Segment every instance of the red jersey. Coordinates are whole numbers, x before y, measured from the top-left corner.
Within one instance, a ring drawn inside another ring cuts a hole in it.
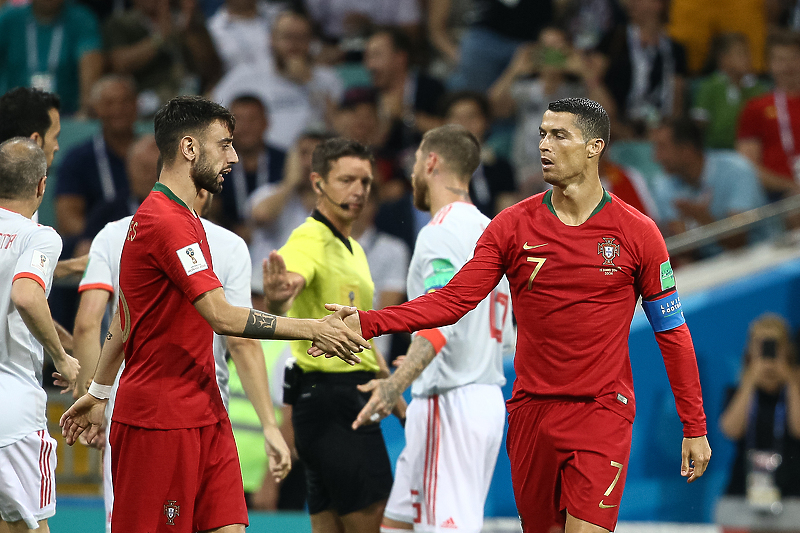
[[[552,190],[523,201],[507,209],[493,219],[477,243],[473,257],[445,287],[400,306],[360,313],[363,334],[367,338],[390,332],[424,329],[451,323],[487,296],[505,273],[510,284],[518,330],[515,369],[517,377],[509,411],[530,398],[593,399],[632,422],[635,414],[634,391],[628,349],[629,329],[638,297],[654,300],[675,291],[666,245],[654,222],[608,192],[588,220],[579,226],[567,226],[557,218],[551,202]],[[669,346],[676,338],[657,333],[686,437],[706,434],[699,375],[690,338],[677,337],[677,346]],[[675,328],[687,332],[685,324]]]
[[[775,92],[748,100],[739,118],[737,133],[737,140],[756,139],[760,141],[762,154],[761,161],[764,167],[788,180],[793,180],[790,158],[783,146],[777,108],[775,104]],[[786,96],[786,105],[794,148],[793,157],[800,155],[800,96]]]
[[[125,357],[125,368],[121,377],[112,419],[133,426],[155,429],[175,429],[200,427],[216,423],[227,416],[216,381],[213,351],[213,330],[191,303],[203,293],[222,286],[213,271],[208,242],[200,219],[166,186],[157,182],[154,188],[132,218],[120,262],[120,291],[119,306]]]

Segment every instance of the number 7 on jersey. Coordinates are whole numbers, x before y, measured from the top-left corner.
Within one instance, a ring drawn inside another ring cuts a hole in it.
[[[529,279],[528,284],[528,290],[532,290],[532,287],[534,279],[542,267],[546,260],[546,258],[528,257],[526,261],[537,263]]]

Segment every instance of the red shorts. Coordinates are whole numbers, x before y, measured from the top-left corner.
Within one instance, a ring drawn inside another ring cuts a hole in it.
[[[594,401],[531,400],[513,409],[509,416],[507,447],[511,465],[512,481],[516,502],[525,533],[550,533],[551,528],[564,528],[567,511],[574,517],[613,531],[617,521],[619,506],[624,486],[631,443],[632,423]]]
[[[157,532],[188,533],[207,530],[233,524],[249,524],[237,452],[229,420],[226,418],[216,424],[197,428],[169,430],[153,430],[112,422],[110,432],[114,497],[112,517],[112,528],[115,533],[153,533]]]

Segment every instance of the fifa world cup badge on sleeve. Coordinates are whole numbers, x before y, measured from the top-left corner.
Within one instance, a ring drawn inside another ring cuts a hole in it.
[[[50,262],[48,257],[43,253],[37,250],[34,250],[32,256],[31,266],[35,268],[44,274]]]
[[[195,243],[187,246],[177,251],[178,256],[188,276],[207,269],[208,265],[205,259],[199,244]]]
[[[675,282],[673,270],[669,260],[668,260],[660,264],[660,282],[662,291],[675,287]]]

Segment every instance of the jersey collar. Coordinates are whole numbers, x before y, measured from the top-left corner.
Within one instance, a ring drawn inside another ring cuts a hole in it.
[[[600,201],[596,207],[586,220],[591,218],[599,212],[603,207],[605,205],[612,202],[612,199],[609,193],[604,189],[603,195]],[[558,217],[553,206],[552,201],[552,194],[553,192],[551,188],[544,195],[542,203],[550,210],[552,214]]]
[[[167,186],[160,182],[156,182],[152,190],[158,192],[162,193],[170,199],[189,210],[187,205],[172,191]]]
[[[315,208],[311,215],[312,218],[322,223],[331,230],[335,237],[337,237],[344,244],[351,254],[353,254],[353,250],[352,246],[350,242],[333,224],[329,219],[322,214],[319,210]]]

